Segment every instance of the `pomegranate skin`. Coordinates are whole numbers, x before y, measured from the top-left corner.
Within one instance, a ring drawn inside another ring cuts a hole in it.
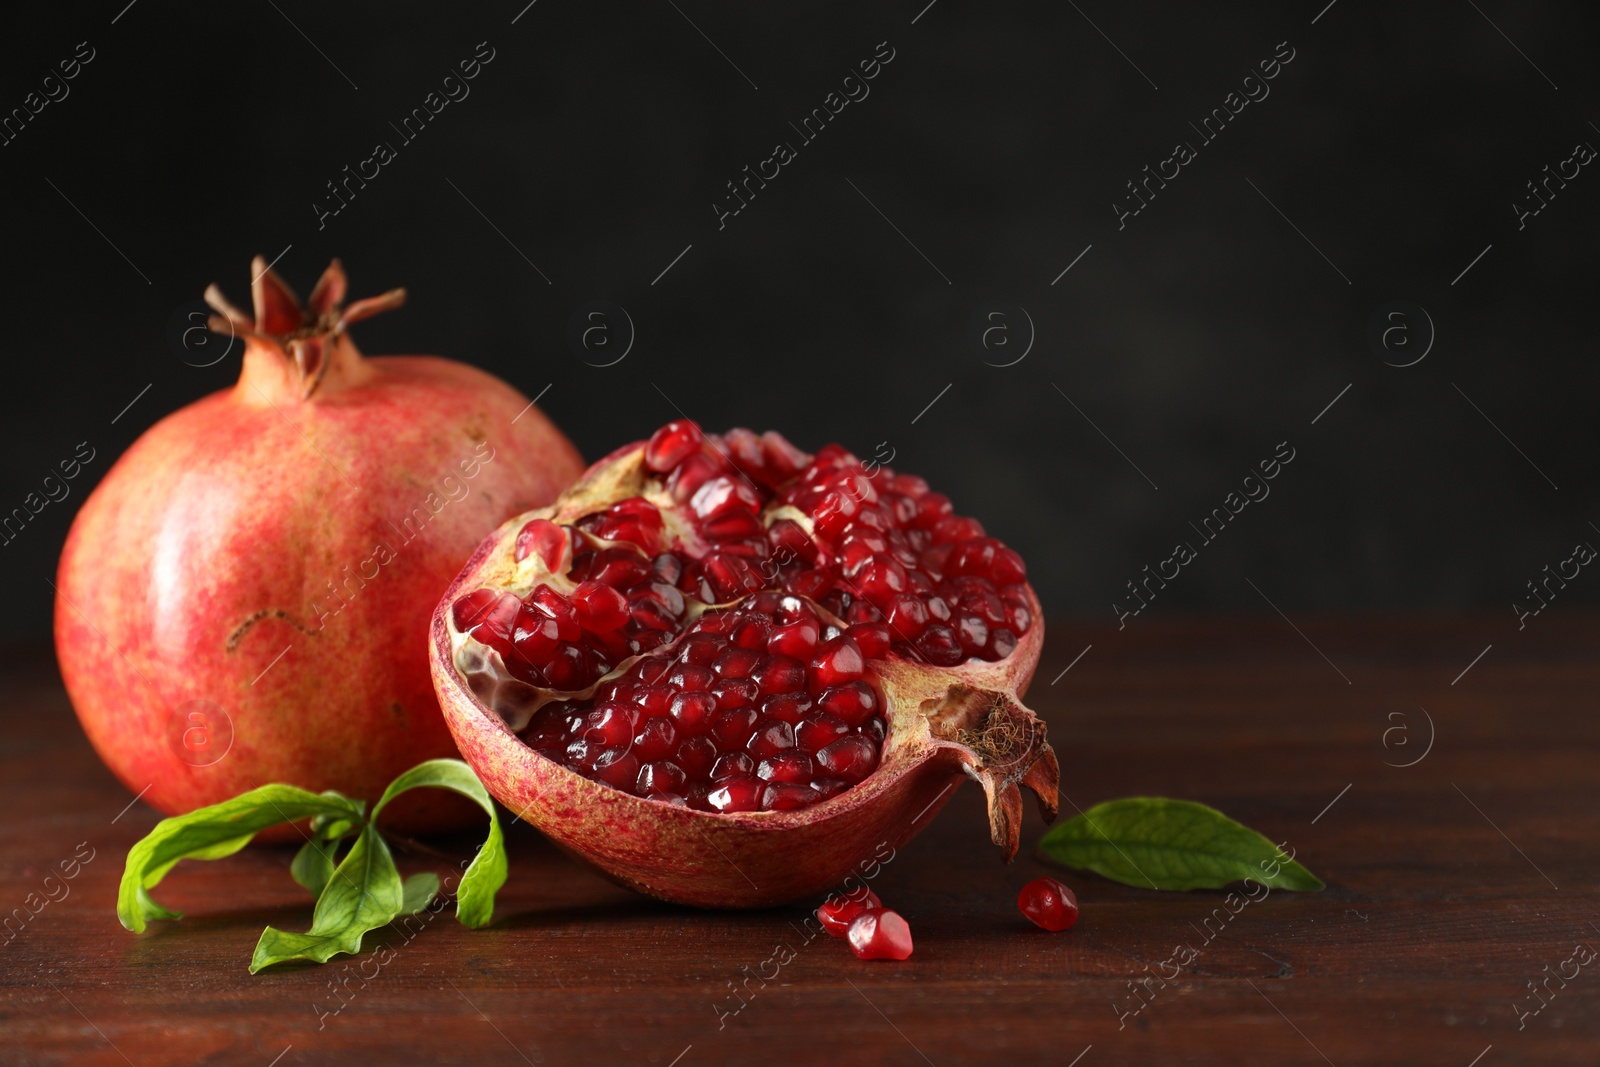
[[[504,524],[486,539],[442,599],[434,617],[429,648],[436,692],[459,749],[492,795],[563,848],[629,888],[661,899],[701,907],[760,909],[830,890],[850,873],[869,878],[909,839],[928,825],[970,773],[987,792],[991,837],[1011,858],[1016,852],[1021,816],[1020,784],[1035,792],[1047,820],[1056,814],[1058,765],[1041,723],[1014,699],[1030,682],[1044,637],[1042,620],[1027,629],[1008,658],[937,669],[893,658],[873,664],[873,678],[885,693],[889,727],[878,767],[864,780],[829,800],[795,811],[712,813],[642,799],[585,777],[531,749],[472,689],[457,669],[450,619],[454,600],[477,588],[514,585],[513,543],[530,514]],[[587,470],[585,478],[536,516],[567,522],[593,508],[593,501],[630,496],[638,490],[643,443],[618,450]],[[1043,615],[1031,587],[1027,596],[1035,621]]]
[[[253,333],[256,322],[281,334],[286,287],[258,265],[255,320],[228,309],[247,342],[240,382],[161,419],[120,458],[82,505],[61,554],[55,611],[56,648],[67,690],[90,742],[119,780],[164,814],[182,813],[274,780],[374,800],[393,776],[425,759],[456,754],[430,685],[422,638],[439,595],[487,526],[552,498],[583,469],[576,449],[519,391],[475,368],[432,356],[363,357],[330,314],[323,283],[313,295],[315,379],[296,366],[298,342]],[[461,810],[423,793],[393,821],[406,829],[429,830],[461,822]]]

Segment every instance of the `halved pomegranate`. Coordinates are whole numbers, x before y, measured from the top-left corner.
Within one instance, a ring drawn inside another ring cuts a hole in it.
[[[737,429],[716,437],[683,419],[597,463],[553,505],[507,522],[484,542],[440,603],[430,636],[435,687],[461,752],[498,799],[561,844],[642,893],[699,906],[764,907],[827,889],[865,858],[901,844],[928,822],[966,775],[978,779],[987,793],[992,838],[1011,859],[1019,844],[1022,784],[1034,791],[1047,820],[1056,815],[1058,767],[1041,722],[1017,700],[1037,662],[1044,626],[1021,559],[917,477],[867,467],[837,444],[807,455],[777,434]]]

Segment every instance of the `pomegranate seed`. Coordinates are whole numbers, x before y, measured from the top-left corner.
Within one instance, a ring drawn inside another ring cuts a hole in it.
[[[806,685],[807,673],[805,665],[797,659],[781,654],[766,656],[750,675],[763,695],[769,695],[799,690]]]
[[[798,560],[809,564],[817,562],[819,553],[815,544],[799,524],[789,519],[780,519],[765,531],[774,557],[782,563]]]
[[[739,775],[752,775],[757,764],[745,752],[728,752],[718,757],[709,771],[709,781],[719,782],[727,778]]]
[[[950,627],[942,623],[934,623],[929,626],[915,642],[916,649],[928,662],[938,666],[955,666],[964,658],[960,644]]]
[[[856,576],[856,582],[861,596],[875,605],[888,602],[907,588],[907,576],[904,567],[890,556],[880,554],[872,557]]]
[[[805,468],[812,458],[789,442],[783,435],[775,431],[766,431],[761,436],[766,469],[775,481],[782,482],[788,480]]]
[[[727,635],[737,626],[739,619],[738,613],[731,611],[717,611],[703,615],[695,627],[697,631],[721,637],[725,646]]]
[[[514,543],[514,559],[520,563],[530,555],[536,555],[543,564],[546,570],[552,573],[562,573],[564,558],[568,553],[570,546],[567,531],[549,519],[535,519],[528,522],[519,533]]]
[[[647,444],[644,455],[645,464],[650,470],[660,473],[671,471],[700,449],[704,437],[700,428],[693,420],[672,420],[654,433]]]
[[[720,475],[706,481],[699,487],[690,501],[689,506],[700,519],[716,519],[736,510],[754,514],[760,510],[764,502],[754,487],[744,478],[737,475]]]
[[[567,745],[564,752],[564,758],[567,765],[583,771],[588,770],[594,757],[602,751],[580,739],[570,741]]]
[[[479,590],[459,599],[452,606],[452,616],[458,631],[472,636],[480,642],[500,652],[503,660],[508,660],[512,654],[512,643],[517,615],[522,605],[513,594]]]
[[[929,606],[925,601],[910,595],[901,595],[893,598],[888,605],[886,621],[889,630],[901,640],[913,641],[920,635],[930,622],[930,613]]]
[[[851,637],[841,636],[825,642],[811,661],[809,673],[811,690],[819,693],[823,688],[861,679],[864,675],[865,663],[860,648]]]
[[[934,527],[940,519],[952,514],[953,509],[947,496],[934,492],[928,492],[918,500],[917,518],[914,525],[926,529]]]
[[[831,775],[854,783],[863,779],[875,768],[878,758],[877,746],[868,738],[858,735],[848,735],[822,748],[816,754],[816,764]]]
[[[882,613],[876,606],[865,600],[853,600],[843,615],[848,625],[869,624],[880,622],[883,617]]]
[[[716,707],[722,710],[753,705],[759,697],[759,691],[755,682],[750,679],[735,679],[725,678],[714,683],[711,692],[715,699]]]
[[[650,796],[654,794],[675,794],[687,784],[687,776],[684,770],[675,763],[666,761],[645,763],[639,770],[635,785],[635,792],[642,796]]]
[[[909,926],[899,914],[891,910],[867,910],[859,913],[851,920],[846,935],[853,951],[859,958],[905,960],[912,954],[913,948]]]
[[[658,716],[668,713],[676,696],[669,686],[646,684],[633,689],[632,700],[647,716]]]
[[[828,688],[819,695],[816,702],[822,711],[833,715],[851,726],[861,726],[878,711],[878,702],[874,690],[864,682],[858,681]]]
[[[574,644],[563,643],[557,646],[548,662],[541,666],[550,687],[559,690],[575,690],[584,688],[592,681],[584,649]]]
[[[954,543],[983,538],[984,530],[981,524],[976,519],[951,515],[937,522],[933,528],[933,539],[936,544]]]
[[[817,570],[801,570],[788,577],[784,584],[784,588],[794,595],[817,599],[823,597],[831,586],[832,580],[827,574]]]
[[[795,737],[793,726],[789,723],[773,718],[767,718],[760,721],[746,746],[747,752],[758,758],[767,758],[794,747]]]
[[[764,715],[789,724],[797,724],[814,708],[814,702],[808,694],[802,691],[796,692],[779,693],[766,699],[762,702],[761,708]]]
[[[838,547],[838,562],[847,578],[855,579],[863,568],[874,559],[874,553],[887,547],[885,543],[874,545],[852,533],[845,536]]]
[[[818,795],[820,799],[828,799],[841,793],[848,789],[850,784],[840,779],[828,778],[815,778],[811,783],[811,787]]]
[[[651,561],[650,570],[657,580],[669,586],[676,586],[682,576],[684,568],[681,560],[676,556],[670,553],[663,553],[658,555]]]
[[[690,634],[679,646],[678,658],[684,663],[696,666],[709,667],[726,646],[726,641],[719,635],[703,631]]]
[[[710,734],[723,751],[730,751],[744,746],[750,738],[759,716],[754,707],[742,707],[718,712],[711,722]]]
[[[882,910],[882,902],[871,889],[863,886],[846,895],[835,895],[823,903],[816,911],[816,916],[828,934],[835,937],[844,937],[852,920],[864,910]]]
[[[916,518],[916,501],[911,497],[898,492],[891,492],[883,495],[883,502],[887,508],[895,526],[902,527],[909,525]]]
[[[596,779],[619,789],[628,789],[633,787],[637,781],[639,762],[636,756],[624,750],[607,749],[595,759],[593,765],[593,774]]]
[[[595,537],[603,540],[627,542],[638,546],[646,552],[654,553],[660,549],[665,526],[658,509],[642,497],[632,497],[613,504],[604,513],[584,519],[580,525]]]
[[[519,603],[513,634],[513,642],[518,656],[531,665],[543,665],[551,659],[560,640],[559,636],[560,628],[555,619]]]
[[[860,510],[860,503],[857,498],[842,490],[832,490],[824,496],[814,515],[814,528],[819,535],[830,540],[836,539]]]
[[[588,578],[617,589],[631,589],[644,582],[652,576],[650,565],[642,555],[624,548],[608,548],[596,553],[587,574]]]
[[[624,709],[619,706],[610,705],[597,708],[584,717],[583,739],[590,744],[608,748],[626,745],[633,735],[634,729],[632,721]]]
[[[949,558],[953,553],[954,545],[945,544],[925,548],[920,552],[919,563],[920,570],[930,575],[936,580],[944,577]]]
[[[677,731],[672,720],[667,718],[652,718],[645,721],[633,739],[633,752],[642,760],[649,761],[662,759],[671,755],[676,748],[678,740]],[[670,789],[654,791],[676,791]]]
[[[771,620],[763,616],[753,616],[743,620],[734,629],[731,635],[732,643],[743,649],[757,652],[766,650],[773,627]]]
[[[761,810],[792,810],[809,806],[817,801],[817,795],[808,785],[783,782],[769,782],[763,791],[761,799]]]
[[[572,595],[572,604],[580,625],[590,633],[610,633],[619,629],[627,623],[630,617],[629,603],[617,590],[597,581],[590,580],[579,583]]]
[[[891,634],[889,626],[881,623],[864,623],[850,626],[845,633],[856,642],[864,657],[869,660],[881,659],[888,655],[891,644]]]
[[[763,580],[758,572],[744,559],[720,550],[715,550],[707,554],[702,563],[706,580],[712,593],[711,602],[721,603],[729,602],[761,588]]]
[[[716,677],[711,670],[705,667],[689,664],[683,664],[674,668],[667,676],[668,684],[681,691],[706,691],[710,689]]]
[[[764,657],[758,652],[736,646],[724,649],[710,665],[713,672],[723,678],[743,679],[749,677]]]
[[[708,736],[689,737],[680,743],[674,760],[690,779],[702,780],[708,777],[717,759],[717,750],[715,744]]]
[[[1014,550],[1000,544],[996,549],[993,562],[990,567],[989,577],[998,584],[1006,584],[1019,583],[1025,580],[1026,566],[1020,555]]]
[[[833,716],[823,713],[808,717],[798,724],[796,731],[797,747],[809,753],[814,753],[850,732],[848,725]]]
[[[750,430],[743,428],[734,428],[719,438],[713,437],[714,446],[718,444],[742,472],[761,472],[765,465],[765,455],[760,438]]]
[[[756,771],[757,776],[764,780],[793,783],[808,785],[814,775],[814,763],[810,756],[802,752],[789,750],[774,754],[761,760]]]
[[[526,602],[528,606],[543,613],[556,622],[558,629],[557,635],[560,640],[566,642],[578,642],[582,636],[582,628],[573,606],[547,585],[540,584],[529,595]]]
[[[706,481],[722,473],[726,468],[726,461],[720,456],[700,451],[692,455],[674,470],[668,481],[668,490],[674,500],[681,504],[687,502]]]
[[[452,622],[457,631],[464,634],[470,633],[475,626],[482,622],[487,612],[498,602],[501,597],[510,595],[486,588],[481,588],[458,598],[452,605]]]
[[[955,634],[965,655],[979,655],[986,649],[990,640],[990,632],[988,624],[984,619],[976,615],[964,613],[956,617]]]
[[[676,618],[665,611],[654,598],[645,593],[630,599],[630,618],[637,628],[659,632],[666,632],[675,628]]]
[[[1075,894],[1068,886],[1053,878],[1039,877],[1024,886],[1018,895],[1018,906],[1024,916],[1041,928],[1051,931],[1060,931],[1070,928],[1078,919],[1079,909]]]
[[[767,648],[770,652],[798,660],[809,659],[815,650],[820,634],[820,624],[814,618],[800,620],[775,628],[768,639]]]
[[[751,775],[735,775],[721,781],[717,787],[708,794],[707,801],[712,810],[723,813],[752,811],[758,809],[766,784]]]

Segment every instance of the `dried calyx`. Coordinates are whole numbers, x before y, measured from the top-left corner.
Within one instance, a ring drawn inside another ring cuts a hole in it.
[[[268,351],[289,362],[297,375],[301,398],[310,397],[322,385],[330,369],[347,349],[353,360],[360,358],[344,334],[351,324],[404,305],[406,289],[399,288],[343,306],[347,290],[347,280],[340,260],[332,260],[315,286],[305,308],[295,293],[260,255],[253,258],[251,291],[254,315],[248,315],[230,303],[214,283],[204,293],[205,302],[216,312],[207,322],[213,333],[245,337],[247,346]]]

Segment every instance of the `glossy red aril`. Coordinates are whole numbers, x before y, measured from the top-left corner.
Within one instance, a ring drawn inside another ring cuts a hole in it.
[[[1036,925],[1048,931],[1060,931],[1070,928],[1078,920],[1079,908],[1074,892],[1058,880],[1047,877],[1041,877],[1030,882],[1021,889],[1018,898],[1018,906],[1023,915]]]
[[[553,522],[543,519],[530,521],[517,536],[514,550],[515,558],[520,561],[532,553],[537,553],[548,569],[554,573],[563,569],[562,559],[569,546],[567,533]]]
[[[672,471],[699,450],[703,437],[700,427],[694,422],[687,420],[674,420],[661,428],[650,438],[645,451],[645,463],[653,472],[664,473]]]
[[[882,902],[870,888],[861,887],[849,893],[831,897],[817,909],[816,916],[824,928],[831,936],[844,938],[852,920],[860,913],[867,910],[882,910]]]
[[[849,924],[846,935],[853,951],[859,958],[871,960],[878,959],[905,960],[912,955],[913,945],[909,926],[899,914],[891,910],[865,910],[856,915]]]
[[[432,642],[438,692],[466,756],[491,792],[562,843],[646,892],[694,904],[772,904],[834,884],[862,854],[909,837],[969,772],[985,785],[993,839],[1013,855],[1020,827],[1020,785],[1033,790],[1053,816],[1057,770],[1042,724],[1016,700],[1037,662],[1043,627],[1019,558],[917,477],[863,464],[836,444],[809,456],[775,433],[706,435],[692,421],[678,420],[596,465],[552,507],[522,516],[488,539],[446,596]],[[627,729],[594,719],[596,711],[628,715]],[[793,844],[789,849],[761,843],[773,834]]]
[[[176,815],[274,781],[376,801],[389,779],[424,760],[457,753],[430,681],[421,639],[443,591],[489,528],[555,498],[583,469],[573,445],[518,390],[472,366],[426,355],[364,357],[349,336],[352,324],[403,304],[404,289],[346,304],[347,278],[334,260],[304,305],[262,257],[251,263],[251,309],[236,308],[215,285],[206,290],[214,336],[203,352],[238,363],[238,382],[158,420],[120,457],[79,509],[61,556],[55,615],[56,650],[69,695],[91,743],[115,774],[149,806]],[[455,622],[504,654],[514,650],[517,596],[505,604],[488,588],[457,609]],[[475,807],[448,808],[446,794],[432,790],[409,793],[386,812],[395,823],[418,831],[480,819]],[[122,428],[151,415],[155,399],[128,410]],[[207,335],[190,328],[183,340],[198,355]],[[539,542],[559,566],[560,546]]]

